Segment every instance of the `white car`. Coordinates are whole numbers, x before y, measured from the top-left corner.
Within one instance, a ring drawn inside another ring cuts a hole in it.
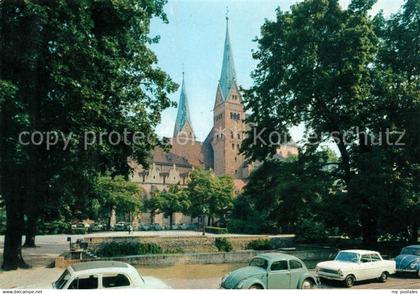
[[[352,287],[355,281],[359,281],[373,279],[378,279],[382,282],[386,281],[389,275],[396,273],[396,265],[395,261],[388,260],[384,260],[378,252],[365,250],[343,250],[338,253],[335,260],[318,263],[316,267],[316,274],[318,278],[333,280],[343,281],[347,287]]]
[[[134,267],[128,264],[122,262],[108,261],[95,261],[91,262],[81,263],[69,266],[52,286],[56,289],[102,289],[111,288],[115,289],[134,288],[161,289],[165,289],[170,288],[162,281],[153,277],[142,277]]]

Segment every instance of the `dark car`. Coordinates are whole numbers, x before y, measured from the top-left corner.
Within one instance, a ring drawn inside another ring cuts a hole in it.
[[[401,250],[400,256],[399,254],[395,259],[396,263],[396,267],[397,273],[415,273],[420,279],[420,245],[413,245],[405,247]]]

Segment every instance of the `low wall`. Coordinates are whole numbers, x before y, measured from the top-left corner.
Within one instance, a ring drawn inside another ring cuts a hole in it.
[[[277,250],[263,251],[246,250],[229,252],[205,253],[166,254],[152,255],[145,255],[129,256],[114,258],[101,258],[101,260],[109,260],[122,261],[134,265],[158,265],[191,264],[211,264],[234,263],[246,263],[253,257],[259,254],[271,252],[279,252],[289,254],[297,257],[305,261],[315,261],[332,259],[337,252],[337,250],[333,248],[320,248],[316,249],[291,251],[281,251]],[[56,260],[55,266],[63,268],[76,263],[90,261],[92,260],[67,259],[63,256],[59,256]]]
[[[174,236],[137,236],[115,237],[96,237],[84,238],[89,244],[89,248],[93,249],[100,244],[104,242],[119,241],[129,241],[150,242],[158,244],[163,250],[173,250],[181,248],[186,253],[197,253],[218,252],[218,251],[214,244],[216,238],[224,237],[228,239],[232,245],[234,251],[245,250],[248,243],[254,240],[261,239],[271,239],[276,245],[276,247],[289,247],[293,245],[293,235],[275,236],[258,235],[252,236],[249,235],[245,236],[217,235],[208,235],[204,236],[182,236],[178,237]]]

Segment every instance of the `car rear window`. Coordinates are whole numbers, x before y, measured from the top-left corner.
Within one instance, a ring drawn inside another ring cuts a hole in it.
[[[131,285],[129,280],[125,275],[121,274],[114,274],[116,275],[111,275],[103,276],[102,283],[103,283],[103,287],[107,288],[118,287],[122,287]]]

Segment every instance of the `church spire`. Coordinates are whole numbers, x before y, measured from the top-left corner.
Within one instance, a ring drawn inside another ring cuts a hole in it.
[[[226,33],[224,47],[223,61],[220,80],[219,83],[222,91],[223,97],[226,100],[230,90],[233,84],[236,80],[236,74],[234,64],[232,49],[230,41],[229,30],[229,23],[228,10],[227,8],[226,17]]]
[[[182,76],[183,76],[182,81],[181,92],[178,105],[178,110],[175,124],[174,133],[174,137],[176,137],[181,131],[186,133],[183,135],[185,136],[194,138],[194,135],[190,118],[190,114],[189,110],[188,99],[186,91],[184,73],[183,71]]]

